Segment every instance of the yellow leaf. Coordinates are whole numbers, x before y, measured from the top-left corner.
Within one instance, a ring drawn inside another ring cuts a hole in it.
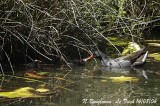
[[[109,80],[110,78],[113,82],[117,82],[121,83],[130,81],[131,82],[136,82],[140,79],[139,78],[133,77],[127,77],[122,76],[118,77],[109,77]]]
[[[160,61],[160,54],[158,53],[152,53],[151,55],[150,53],[148,57],[151,57],[158,61]]]
[[[43,88],[39,88],[34,91],[36,91],[42,93],[48,92],[50,90],[48,89]]]
[[[30,91],[34,91],[34,88],[28,87],[22,87],[24,88],[20,88],[13,91],[4,92],[0,92],[0,97],[14,98],[24,98],[37,97],[42,97],[44,96],[36,95]]]

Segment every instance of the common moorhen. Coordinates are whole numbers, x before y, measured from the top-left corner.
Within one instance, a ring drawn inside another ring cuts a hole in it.
[[[111,58],[108,58],[105,54],[98,50],[94,52],[92,56],[89,57],[89,59],[94,58],[96,58],[100,60],[102,65],[102,66],[109,67],[121,67],[119,68],[123,67],[138,66],[143,65],[145,62],[148,55],[148,51],[144,51],[145,49],[145,47],[143,47],[143,48],[131,54],[129,54],[125,56],[119,57],[115,59]],[[87,58],[86,62],[88,60]]]

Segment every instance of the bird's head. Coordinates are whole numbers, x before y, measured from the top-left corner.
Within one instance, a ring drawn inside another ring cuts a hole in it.
[[[82,60],[87,61],[93,58],[98,58],[96,59],[103,60],[101,59],[106,58],[106,55],[100,51],[98,50],[96,51],[87,58],[86,58]]]

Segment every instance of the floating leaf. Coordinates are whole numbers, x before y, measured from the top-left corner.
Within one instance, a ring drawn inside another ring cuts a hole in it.
[[[41,75],[37,73],[34,71],[28,71],[23,75],[26,77],[34,78],[39,79],[44,79],[46,77],[43,75]]]
[[[151,57],[158,61],[160,61],[160,53],[152,53],[151,55],[150,53],[148,57]]]
[[[0,92],[0,96],[2,97],[13,98],[25,98],[38,97],[42,97],[44,96],[37,95],[31,92],[35,91],[34,90],[34,88],[28,87],[22,87],[24,88],[20,88],[13,91],[5,92]]]
[[[48,92],[49,90],[50,89],[43,88],[39,88],[34,91],[36,91],[42,93]]]
[[[140,79],[136,77],[127,77],[121,76],[119,77],[111,77],[107,78],[110,79],[114,82],[118,82],[121,83],[130,81],[131,82],[136,82]]]

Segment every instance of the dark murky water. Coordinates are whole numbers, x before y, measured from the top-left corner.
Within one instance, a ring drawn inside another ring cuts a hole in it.
[[[12,76],[8,76],[2,77],[1,75],[1,88],[6,91],[7,90],[13,90],[17,89],[21,87],[31,87],[35,89],[42,87],[50,90],[46,93],[39,93],[45,97],[37,98],[8,98],[0,97],[0,106],[4,106],[8,105],[13,106],[98,106],[155,106],[160,106],[160,66],[158,62],[149,62],[142,68],[126,68],[122,69],[104,68],[99,65],[95,65],[95,63],[90,63],[85,67],[76,67],[71,70],[64,67],[60,69],[58,68],[53,68],[53,66],[48,66],[42,65],[41,68],[35,69],[38,72],[49,72],[47,77],[44,79],[37,79],[37,81],[31,81],[25,80],[23,76],[25,71],[24,68],[15,68],[16,75]],[[124,78],[130,78],[134,77],[137,80],[127,79]],[[120,78],[117,81],[116,78]],[[7,74],[7,72],[4,73]]]

